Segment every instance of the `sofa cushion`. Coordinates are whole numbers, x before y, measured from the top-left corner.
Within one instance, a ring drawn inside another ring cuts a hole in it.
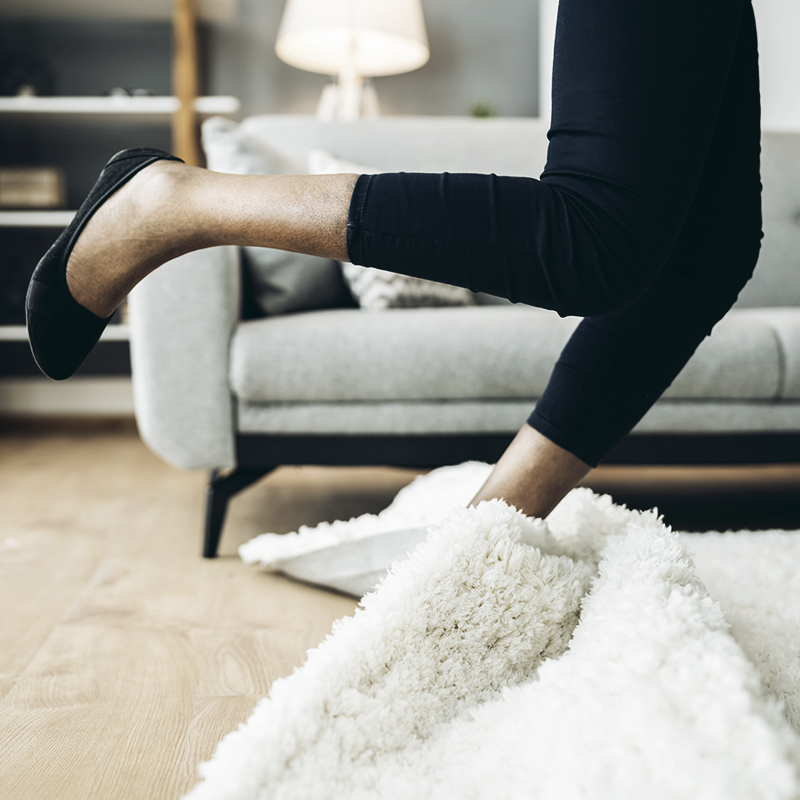
[[[233,338],[231,358],[231,382],[236,395],[249,401],[290,401],[401,400],[535,397],[541,393],[553,363],[578,320],[564,320],[551,313],[527,307],[472,307],[391,309],[379,314],[340,309],[251,321],[240,324]]]
[[[243,322],[237,328],[232,343],[230,380],[235,395],[248,402],[295,402],[465,400],[531,398],[541,397],[556,359],[579,319],[558,317],[555,313],[523,306],[392,310],[379,314],[365,314],[357,310],[339,309]],[[778,343],[770,323],[747,311],[735,311],[718,324],[711,338],[704,342],[668,392],[671,399],[776,399],[781,391],[782,364]]]
[[[766,400],[783,399],[783,356],[774,327],[766,318],[749,310],[733,309],[715,326],[711,335],[702,342],[693,357],[662,396],[669,399],[751,399]]]
[[[244,315],[250,318],[323,308],[354,306],[355,303],[345,282],[338,262],[314,256],[268,248],[252,247],[242,247]]]
[[[359,307],[367,311],[381,311],[392,308],[410,308],[476,305],[473,293],[468,289],[375,268],[361,266],[346,262],[340,262],[343,277],[351,293],[358,303]]]

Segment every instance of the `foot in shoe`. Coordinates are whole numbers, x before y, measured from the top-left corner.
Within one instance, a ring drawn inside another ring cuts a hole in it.
[[[148,274],[163,263],[187,251],[187,244],[192,234],[186,209],[189,191],[188,180],[193,169],[177,161],[156,161],[139,172],[112,195],[91,217],[75,243],[66,267],[66,280],[69,291],[76,302],[100,318],[109,317],[133,287]]]
[[[28,336],[34,358],[44,374],[56,380],[63,380],[74,373],[98,341],[109,320],[110,314],[131,287],[147,273],[164,261],[190,249],[184,223],[175,234],[169,227],[177,207],[175,193],[183,180],[175,180],[176,171],[152,170],[148,180],[136,181],[139,191],[127,191],[126,184],[135,180],[148,167],[162,161],[180,163],[172,154],[151,148],[136,148],[119,152],[109,160],[73,219],[39,261],[29,282],[25,306]],[[182,208],[184,221],[193,219],[193,215]],[[79,238],[78,259],[71,259]],[[83,234],[89,226],[93,229],[84,239]],[[106,214],[106,204],[116,211]]]

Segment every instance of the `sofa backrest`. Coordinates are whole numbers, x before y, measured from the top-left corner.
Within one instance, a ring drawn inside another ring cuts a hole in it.
[[[737,305],[753,307],[764,306],[800,306],[800,133],[783,133],[763,131],[762,136],[761,175],[763,184],[762,207],[764,238],[758,264],[754,275],[743,291]]]
[[[322,122],[311,116],[264,115],[247,118],[242,124],[241,131],[262,140],[289,160],[305,167],[309,150],[316,147],[328,150],[337,157],[386,171],[451,172],[485,172],[539,176],[545,163],[547,147],[547,126],[537,119],[523,118],[481,119],[457,117],[413,117],[403,116],[363,119],[356,122]]]
[[[240,127],[242,132],[263,142],[279,153],[299,171],[306,171],[308,150],[321,147],[339,158],[386,171],[451,172],[470,172],[539,177],[546,161],[548,124],[539,118],[408,117],[402,116],[360,120],[356,122],[323,122],[312,116],[263,115],[246,118]],[[764,239],[756,273],[744,290],[737,305],[750,307],[800,305],[800,133],[763,132],[762,137],[762,164]]]

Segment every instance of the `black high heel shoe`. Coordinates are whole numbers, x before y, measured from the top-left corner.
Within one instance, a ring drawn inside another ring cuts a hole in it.
[[[76,241],[91,217],[113,193],[144,168],[159,160],[183,161],[164,151],[148,148],[136,148],[121,151],[112,157],[104,167],[95,184],[68,227],[63,231],[38,264],[31,278],[26,299],[26,315],[28,335],[33,355],[42,373],[55,380],[64,380],[73,374],[96,344],[111,317],[100,318],[76,302],[69,291],[66,278],[67,264]]]

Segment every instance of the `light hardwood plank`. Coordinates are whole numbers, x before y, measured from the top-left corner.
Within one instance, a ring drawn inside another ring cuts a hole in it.
[[[98,565],[104,553],[104,544],[98,537],[90,535],[68,536],[57,530],[4,526],[0,534],[0,628],[0,701],[10,691],[35,654],[45,641]]]
[[[85,797],[169,797],[183,739],[193,713],[197,679],[191,647],[178,631],[131,629],[123,625],[92,621],[59,626],[6,698],[0,710],[5,743],[0,775],[5,798]]]
[[[180,794],[185,793],[198,782],[197,765],[209,759],[213,754],[219,741],[227,734],[237,729],[240,723],[249,717],[260,698],[248,696],[222,696],[200,698],[195,706],[191,724],[186,737],[180,771],[177,777],[177,787]]]

